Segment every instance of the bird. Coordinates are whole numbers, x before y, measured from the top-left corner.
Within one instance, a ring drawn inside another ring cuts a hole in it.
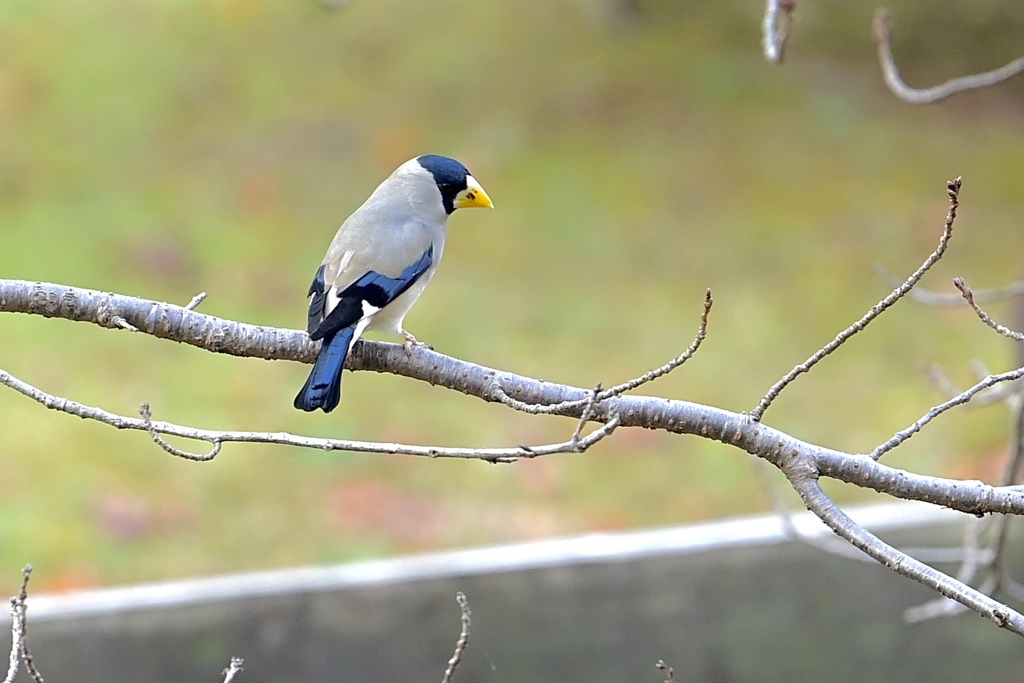
[[[416,157],[399,166],[340,227],[310,285],[307,331],[312,340],[323,340],[311,373],[294,400],[294,407],[309,412],[321,409],[327,414],[337,407],[341,398],[341,377],[346,358],[365,331],[376,330],[405,337],[406,351],[421,343],[403,328],[403,319],[435,274],[444,250],[448,217],[458,208],[494,208],[490,197],[461,162],[444,156],[430,154]]]

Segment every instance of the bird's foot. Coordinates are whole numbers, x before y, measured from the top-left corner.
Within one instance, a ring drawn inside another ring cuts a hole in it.
[[[433,351],[433,347],[425,343],[419,341],[411,334],[403,330],[402,333],[405,337],[405,340],[403,344],[403,348],[408,356],[412,356],[412,347],[417,346],[421,346]]]

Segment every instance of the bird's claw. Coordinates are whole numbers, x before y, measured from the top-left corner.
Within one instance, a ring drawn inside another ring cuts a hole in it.
[[[412,356],[412,347],[417,346],[423,347],[429,350],[435,350],[432,346],[423,342],[418,341],[413,335],[407,332],[403,332],[405,339],[403,347],[408,356]]]
[[[423,343],[418,341],[414,336],[406,332],[405,335],[405,340],[403,344],[403,347],[407,356],[412,356],[412,346],[420,346],[424,345]]]

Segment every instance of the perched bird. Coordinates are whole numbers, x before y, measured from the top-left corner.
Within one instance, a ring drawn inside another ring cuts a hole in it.
[[[406,346],[420,343],[402,327],[403,319],[431,279],[443,254],[448,216],[458,208],[493,207],[490,198],[462,163],[444,156],[424,155],[406,162],[387,178],[341,226],[309,288],[308,332],[312,340],[324,340],[311,373],[293,402],[295,407],[309,412],[319,408],[330,413],[340,402],[342,369],[349,353],[364,331],[377,330],[405,336]]]

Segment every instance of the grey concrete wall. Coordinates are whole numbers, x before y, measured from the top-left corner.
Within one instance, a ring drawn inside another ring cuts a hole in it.
[[[902,622],[903,609],[935,597],[931,592],[880,567],[830,555],[785,539],[777,519],[769,517],[631,534],[604,535],[396,560],[145,586],[69,596],[32,596],[29,603],[31,645],[48,683],[215,681],[233,653],[246,658],[243,682],[427,683],[439,682],[459,631],[456,591],[466,592],[475,618],[468,653],[454,680],[458,683],[584,682],[589,683],[659,683],[662,678],[653,663],[663,658],[676,668],[681,682],[936,681],[1009,682],[1024,679],[1024,641],[973,615],[910,626]],[[882,536],[913,545],[960,538],[951,514],[916,505],[859,511]],[[818,523],[803,518],[800,525],[809,533],[823,533]]]

